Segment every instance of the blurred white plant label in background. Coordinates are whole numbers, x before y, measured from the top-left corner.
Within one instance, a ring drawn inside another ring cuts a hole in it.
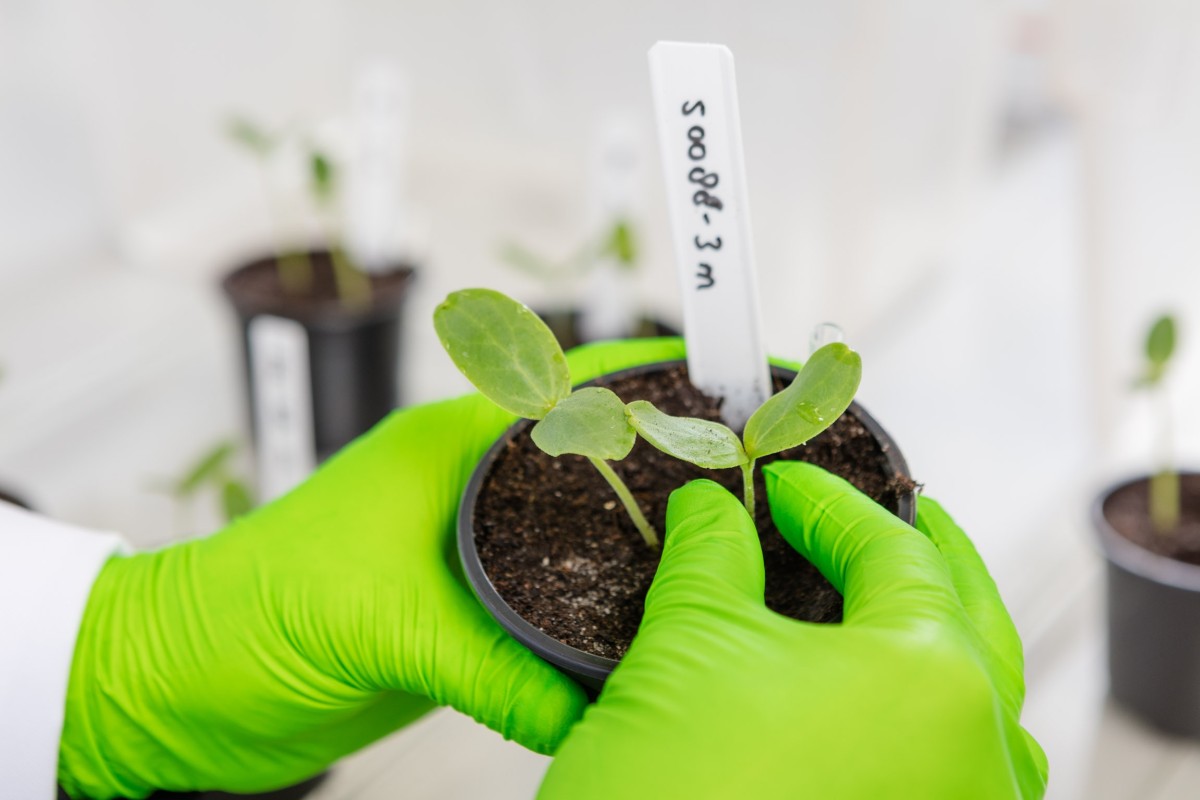
[[[727,425],[741,430],[750,414],[771,395],[767,361],[763,346],[733,59],[731,52],[723,45],[659,42],[648,51],[662,162],[678,272],[681,282],[690,382],[711,396],[724,398],[721,411]]]
[[[260,501],[265,502],[281,495],[295,486],[315,469],[316,461],[308,340],[303,326],[295,321],[269,315],[260,315],[250,321],[248,334],[251,389],[254,401],[255,447]]]

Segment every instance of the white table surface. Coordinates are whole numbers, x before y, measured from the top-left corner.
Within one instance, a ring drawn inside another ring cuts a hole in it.
[[[1162,800],[1197,796],[1200,780],[1200,745],[1154,735],[1107,702],[1103,656],[1101,562],[1090,543],[1085,512],[1096,487],[1120,453],[1098,457],[1077,411],[1087,389],[1079,369],[1078,270],[1062,267],[1079,261],[1073,188],[1079,166],[1072,137],[1061,131],[1007,162],[940,280],[915,294],[906,312],[878,327],[861,346],[868,372],[861,396],[904,448],[914,472],[972,534],[995,576],[1026,644],[1028,695],[1024,720],[1050,754],[1050,797],[1060,800]],[[74,522],[123,531],[139,545],[157,544],[215,523],[202,508],[183,520],[152,486],[221,436],[236,435],[242,422],[232,326],[209,281],[94,264],[69,286],[31,283],[0,295],[0,342],[17,342],[4,357],[7,381],[0,389],[0,475],[14,478],[43,510]],[[393,798],[529,798],[548,763],[452,711],[444,710],[342,762],[316,796],[322,800]],[[410,321],[409,399],[425,399],[462,388],[450,370],[437,367],[436,342],[421,327],[433,302],[452,286],[435,274],[417,290]],[[1014,408],[1012,381],[1037,381],[1053,402],[1034,416]]]

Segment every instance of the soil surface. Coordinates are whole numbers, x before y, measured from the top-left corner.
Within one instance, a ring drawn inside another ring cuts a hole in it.
[[[1200,474],[1181,475],[1181,501],[1182,511],[1179,525],[1172,531],[1158,532],[1149,517],[1149,482],[1144,480],[1121,488],[1108,498],[1103,507],[1104,516],[1116,531],[1132,542],[1154,553],[1187,563],[1200,565]]]
[[[339,296],[335,279],[332,259],[327,251],[317,250],[306,254],[312,269],[312,285],[305,291],[286,291],[280,280],[280,268],[275,257],[255,261],[233,272],[225,279],[224,288],[237,308],[246,316],[259,313],[270,313],[291,318],[303,318],[317,316],[359,316],[390,310],[403,298],[414,271],[401,264],[387,271],[367,273],[371,286],[371,304],[365,309],[347,310]]]
[[[647,547],[609,486],[586,459],[576,456],[551,457],[538,450],[526,433],[511,440],[481,488],[476,511],[476,540],[483,568],[508,605],[529,622],[565,644],[606,658],[621,659],[637,630],[643,611],[644,597],[657,568],[659,553]],[[756,468],[757,523],[764,551],[767,606],[800,621],[840,622],[843,599],[818,570],[789,546],[771,522],[761,470]],[[858,419],[847,413],[825,432],[803,446],[758,461],[760,466],[780,458],[808,461],[842,476],[894,512],[900,497],[916,485],[892,470],[880,445]],[[711,478],[741,497],[741,470],[704,470],[661,453],[639,438],[629,458],[613,464],[661,535],[665,528],[665,511],[670,492],[694,478]],[[634,377],[607,384],[622,400],[646,399],[667,413],[718,420],[720,406],[688,383],[685,366],[649,377]]]

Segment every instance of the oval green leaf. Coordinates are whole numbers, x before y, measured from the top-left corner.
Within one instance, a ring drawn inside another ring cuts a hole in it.
[[[227,523],[250,512],[254,506],[253,498],[247,486],[243,483],[234,479],[228,479],[222,487],[222,508],[225,519]]]
[[[260,157],[266,157],[274,149],[276,142],[267,132],[245,117],[235,117],[228,122],[227,131],[232,139]]]
[[[236,451],[237,445],[232,442],[221,442],[201,457],[177,483],[173,491],[179,497],[190,497],[206,484],[217,479],[224,474],[227,464]]]
[[[653,446],[669,455],[704,468],[720,469],[740,466],[749,460],[736,434],[727,427],[719,423],[696,418],[671,416],[659,410],[648,401],[640,400],[631,403],[625,408],[634,429]]]
[[[1152,365],[1159,368],[1163,368],[1174,352],[1176,337],[1174,318],[1170,315],[1162,315],[1153,324],[1148,335],[1145,349],[1147,358]]]
[[[853,350],[843,343],[831,343],[820,348],[809,358],[790,386],[768,399],[748,420],[744,433],[745,448],[750,457],[757,459],[804,443],[828,428],[846,409],[853,399],[861,379],[861,357]]]
[[[624,403],[612,391],[599,387],[588,387],[576,391],[558,403],[532,429],[531,436],[535,444],[546,453],[556,457],[567,453],[607,460],[620,460],[629,454],[636,440],[636,435],[626,416]]]
[[[452,293],[434,312],[434,325],[443,346],[457,367],[479,391],[505,410],[526,418],[541,419],[570,393],[570,377],[566,358],[553,334],[541,319],[525,306],[498,292],[487,289],[468,289]]]
[[[333,198],[336,188],[336,172],[332,162],[325,154],[314,149],[310,154],[310,187],[317,200],[322,203],[327,203]]]

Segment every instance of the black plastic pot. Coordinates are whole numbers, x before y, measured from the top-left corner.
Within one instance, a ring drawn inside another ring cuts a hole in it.
[[[302,800],[323,784],[329,773],[325,772],[293,786],[264,793],[250,795],[226,793],[221,791],[179,792],[158,791],[150,795],[148,800]],[[68,794],[59,786],[57,800],[71,800]]]
[[[348,308],[335,297],[328,252],[314,251],[309,255],[316,270],[316,295],[308,298],[285,295],[278,286],[275,257],[260,259],[232,271],[222,282],[222,289],[238,315],[242,331],[243,351],[252,429],[261,458],[263,403],[284,405],[265,419],[280,419],[280,424],[305,425],[304,440],[311,445],[313,463],[323,460],[374,425],[399,404],[399,376],[403,303],[414,271],[406,265],[398,265],[386,272],[372,275],[372,299],[364,308]],[[289,405],[288,392],[271,389],[274,372],[281,371],[282,382],[303,383],[308,397],[300,406],[302,414]],[[282,340],[279,362],[273,363],[253,341],[265,331]]]
[[[1173,734],[1200,738],[1200,566],[1156,554],[1127,539],[1110,524],[1104,510],[1116,493],[1148,482],[1142,477],[1117,483],[1101,494],[1092,507],[1092,522],[1107,561],[1107,645],[1111,695],[1118,703],[1157,728]],[[1182,480],[1200,481],[1200,475],[1189,473]]]
[[[509,442],[518,436],[527,435],[533,421],[521,420],[509,428],[484,456],[471,476],[459,509],[457,534],[459,554],[469,583],[484,606],[507,632],[533,652],[591,691],[598,693],[618,661],[582,651],[558,641],[524,619],[507,604],[495,588],[482,566],[475,541],[475,506],[480,490],[496,459]],[[900,475],[911,478],[906,461],[893,440],[856,401],[846,412],[855,416],[881,445],[891,467]],[[608,375],[605,382],[660,371],[681,365],[681,360],[637,367]],[[901,497],[896,516],[910,524],[914,522],[916,510],[915,491]],[[794,371],[773,365],[772,372],[774,377],[790,382],[795,375]]]
[[[30,509],[30,506],[21,498],[1,488],[0,489],[0,501],[4,501],[25,509]]]

